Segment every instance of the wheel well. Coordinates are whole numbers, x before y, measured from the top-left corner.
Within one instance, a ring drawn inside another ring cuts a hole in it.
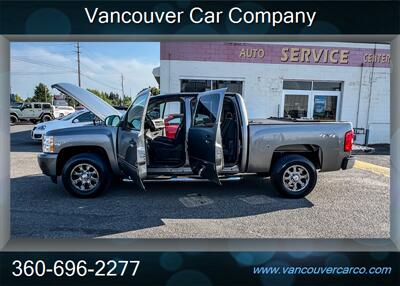
[[[18,115],[15,113],[10,113],[10,116],[14,116],[18,118]]]
[[[102,147],[96,146],[76,146],[74,147],[70,147],[62,149],[58,154],[57,158],[56,169],[56,173],[57,175],[61,175],[62,169],[66,162],[71,158],[76,155],[84,153],[93,153],[98,155],[103,159],[106,164],[108,164],[109,170],[111,170],[111,166],[106,152]]]
[[[276,161],[283,156],[289,154],[295,154],[303,156],[309,160],[313,163],[316,169],[321,169],[322,163],[322,152],[321,148],[317,145],[303,144],[296,144],[292,145],[289,145],[281,146],[274,150],[273,157],[272,156],[271,166],[273,166]]]

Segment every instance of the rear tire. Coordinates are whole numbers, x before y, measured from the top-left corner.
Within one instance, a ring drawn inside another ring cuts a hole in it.
[[[10,115],[10,125],[14,125],[18,123],[19,121],[18,117],[14,115]]]
[[[65,188],[71,195],[81,198],[89,198],[98,196],[109,188],[112,176],[106,162],[99,155],[91,153],[82,153],[74,156],[66,162],[62,170],[62,181]]]
[[[279,159],[273,166],[271,176],[272,183],[281,195],[291,198],[302,198],[309,194],[315,187],[317,180],[317,172],[313,163],[306,158],[300,155],[285,155]]]

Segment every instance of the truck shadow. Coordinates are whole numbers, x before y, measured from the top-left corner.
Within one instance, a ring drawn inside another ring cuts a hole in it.
[[[26,130],[24,131],[20,131],[11,133],[10,136],[10,151],[13,152],[40,152],[41,150],[41,144],[40,142],[36,142],[31,139],[31,132],[30,130]]]
[[[312,203],[306,199],[286,199],[278,196],[268,180],[254,178],[233,182],[225,182],[222,187],[206,182],[164,182],[146,183],[147,191],[141,191],[133,183],[119,183],[113,186],[109,192],[100,197],[93,199],[79,199],[72,197],[42,174],[11,179],[11,237],[70,238],[91,238],[110,235],[117,235],[123,237],[160,237],[153,234],[155,230],[150,228],[164,226],[164,220],[207,219],[217,219],[222,221],[229,218],[236,218],[266,214],[278,211],[313,207]],[[162,237],[168,237],[170,232],[164,231]],[[169,237],[179,237],[179,233],[175,233]],[[190,222],[194,227],[197,222]],[[146,230],[151,232],[146,236]]]

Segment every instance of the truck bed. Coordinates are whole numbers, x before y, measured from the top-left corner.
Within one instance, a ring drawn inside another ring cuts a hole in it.
[[[267,119],[257,119],[249,120],[248,132],[249,136],[248,151],[248,171],[257,172],[269,172],[273,154],[279,150],[290,150],[291,152],[304,147],[300,146],[305,146],[306,150],[310,146],[315,149],[318,149],[318,156],[320,157],[321,165],[320,171],[334,171],[340,169],[343,159],[351,154],[344,151],[344,139],[346,132],[352,130],[352,126],[350,122],[323,121],[304,119],[287,119],[269,118]]]

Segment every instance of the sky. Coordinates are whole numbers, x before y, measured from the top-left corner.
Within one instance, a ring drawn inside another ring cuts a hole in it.
[[[107,92],[116,92],[121,94],[121,73],[124,77],[124,91],[126,96],[134,96],[144,88],[158,85],[152,73],[153,68],[158,67],[160,63],[160,50],[158,42],[80,42],[81,84],[82,88],[92,88]],[[11,46],[11,93],[17,94],[24,98],[33,96],[35,86],[40,82],[46,84],[53,94],[58,94],[58,91],[51,89],[51,85],[58,82],[69,82],[78,85],[76,42],[13,42]]]

